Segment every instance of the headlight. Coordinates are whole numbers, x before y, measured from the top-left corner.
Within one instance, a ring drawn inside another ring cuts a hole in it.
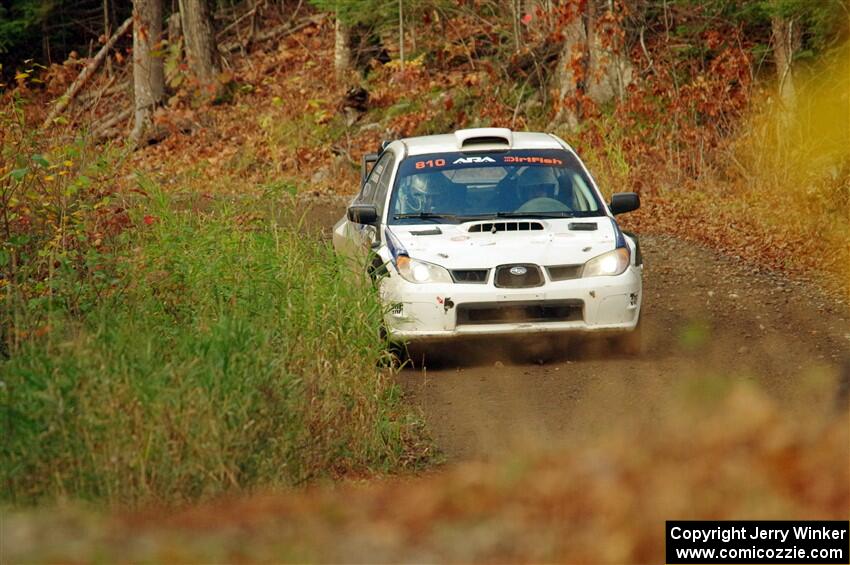
[[[628,267],[630,263],[630,251],[626,248],[618,248],[598,256],[586,262],[582,272],[582,277],[605,276],[614,276],[622,274]]]
[[[402,255],[397,257],[396,262],[396,267],[400,275],[409,282],[414,283],[451,283],[452,279],[448,271],[442,267],[429,263],[411,258],[407,256]]]

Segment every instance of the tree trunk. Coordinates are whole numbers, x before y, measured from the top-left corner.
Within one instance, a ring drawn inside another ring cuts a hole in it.
[[[587,0],[582,10],[576,10],[563,29],[564,42],[557,68],[556,79],[559,89],[560,103],[554,124],[565,123],[571,128],[577,125],[587,110],[584,106],[587,99],[598,105],[604,104],[616,97],[623,98],[627,86],[633,79],[633,68],[622,45],[614,44],[612,38],[617,34],[605,34],[599,27],[599,10],[614,10],[613,2],[602,0]],[[574,3],[575,8],[581,4]]]
[[[578,125],[580,110],[578,106],[580,94],[584,92],[585,75],[585,63],[587,56],[587,36],[583,13],[577,10],[569,15],[569,19],[562,29],[564,41],[558,61],[555,76],[559,93],[556,116],[553,125],[565,123],[572,129]]]
[[[182,39],[182,22],[179,13],[174,13],[168,18],[166,30],[169,45],[174,46]]]
[[[779,16],[773,16],[771,20],[773,40],[773,52],[777,75],[779,96],[785,109],[789,110],[793,109],[796,103],[796,94],[792,72],[793,56],[799,45],[799,31],[795,29],[794,20],[787,20]]]
[[[404,25],[403,0],[398,0],[398,12],[399,34],[400,65],[401,70],[404,71],[405,61],[405,53],[404,46],[405,48]]]
[[[48,67],[52,62],[51,58],[50,43],[50,38],[48,25],[49,9],[45,14],[41,21],[42,37],[42,57]]]
[[[591,0],[588,4],[587,26],[589,42],[589,75],[587,83],[587,96],[597,104],[602,105],[616,98],[622,99],[625,95],[625,89],[633,80],[634,70],[626,52],[625,46],[620,43],[615,33],[605,34],[603,30],[599,30],[599,10],[612,11],[616,8],[611,0],[607,0],[607,7]]]
[[[342,82],[350,70],[351,64],[350,29],[349,25],[343,22],[337,17],[335,25],[334,60],[334,68],[337,80]]]
[[[220,66],[210,10],[206,0],[179,0],[182,25],[182,32],[185,39],[185,47],[190,70],[197,80],[204,85],[211,85],[217,80],[217,76],[220,71]]]
[[[110,4],[110,0],[103,0],[102,4],[103,20],[103,34],[105,38],[109,38],[112,34],[112,30],[113,24],[111,14]]]
[[[103,22],[104,30],[103,35],[105,41],[112,36],[112,22],[110,6],[110,0],[103,0]],[[112,75],[112,69],[111,58],[107,56],[105,67],[105,71],[108,77]]]
[[[164,73],[162,57],[154,52],[159,48],[162,29],[162,0],[134,0],[133,11],[133,63],[135,123],[130,140],[137,145],[150,130],[154,110],[162,101],[164,94]]]
[[[511,0],[511,12],[515,52],[517,53],[521,50],[522,44],[522,34],[520,26],[521,13],[521,0]]]
[[[104,60],[108,60],[109,52],[117,41],[127,32],[132,22],[132,18],[128,18],[120,27],[115,34],[110,37],[92,60],[81,72],[64,94],[57,100],[56,104],[42,124],[42,128],[45,128],[52,124],[53,120],[67,108],[71,104],[82,88],[97,70],[99,66]]]

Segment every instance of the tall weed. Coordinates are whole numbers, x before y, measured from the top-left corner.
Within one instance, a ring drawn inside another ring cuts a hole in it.
[[[378,333],[382,309],[369,284],[344,270],[327,242],[303,234],[296,216],[277,223],[279,203],[244,200],[235,205],[193,202],[177,205],[148,182],[142,186],[152,197],[148,208],[131,211],[136,229],[116,251],[120,285],[82,316],[55,313],[49,333],[26,341],[0,368],[0,419],[4,428],[0,456],[0,468],[6,501],[26,503],[66,496],[116,503],[178,502],[260,485],[295,485],[315,477],[353,472],[390,471],[415,463],[419,455],[419,422],[402,404],[390,376],[375,367],[384,347]]]
[[[850,153],[850,49],[848,45],[824,58],[820,64],[805,72],[800,71],[796,78],[796,104],[788,108],[778,100],[771,98],[760,102],[733,143],[728,154],[741,179],[737,184],[737,197],[747,203],[767,231],[815,243],[818,263],[825,269],[843,277],[850,292]]]

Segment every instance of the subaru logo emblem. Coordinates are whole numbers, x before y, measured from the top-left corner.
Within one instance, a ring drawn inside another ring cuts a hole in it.
[[[522,266],[513,266],[509,271],[511,275],[517,276],[521,276],[526,274],[527,272],[527,268]]]

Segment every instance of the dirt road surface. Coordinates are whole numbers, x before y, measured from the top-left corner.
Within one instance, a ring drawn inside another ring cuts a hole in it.
[[[848,483],[847,397],[840,394],[842,382],[849,386],[850,315],[846,306],[807,285],[674,238],[642,236],[646,259],[644,308],[645,354],[627,358],[594,342],[578,341],[541,365],[526,347],[491,340],[476,346],[449,345],[422,367],[404,369],[397,375],[409,401],[420,407],[448,466],[420,474],[223,498],[179,510],[114,516],[72,507],[16,514],[3,522],[8,562],[95,562],[99,561],[274,562],[664,562],[663,522],[671,518],[846,519]],[[321,205],[311,213],[311,225],[327,233],[342,208]]]
[[[673,237],[644,235],[640,238],[645,261],[643,311],[644,352],[637,357],[626,357],[597,341],[579,340],[562,344],[554,356],[542,360],[523,343],[495,340],[441,346],[437,356],[402,371],[398,377],[409,401],[420,407],[437,445],[448,461],[496,457],[515,450],[542,449],[592,442],[602,434],[633,435],[638,426],[652,434],[653,423],[684,407],[705,406],[706,411],[689,415],[694,419],[711,416],[711,402],[739,382],[753,385],[776,401],[790,421],[808,422],[833,416],[840,396],[842,367],[850,373],[850,308],[839,299],[826,294],[814,284],[770,272],[743,261]],[[340,206],[315,206],[314,219],[326,233],[345,210]]]
[[[770,273],[672,237],[642,237],[645,258],[643,322],[644,326],[644,354],[630,359],[597,342],[566,343],[556,357],[540,364],[517,343],[492,341],[463,347],[432,365],[403,371],[400,378],[409,399],[421,408],[436,441],[449,461],[500,455],[518,449],[555,447],[591,441],[600,434],[626,432],[643,425],[650,434],[653,422],[681,406],[680,398],[704,398],[706,403],[729,386],[744,381],[755,385],[779,402],[788,418],[803,421],[831,414],[838,399],[841,365],[850,353],[850,315],[838,300],[822,295],[814,286]]]

